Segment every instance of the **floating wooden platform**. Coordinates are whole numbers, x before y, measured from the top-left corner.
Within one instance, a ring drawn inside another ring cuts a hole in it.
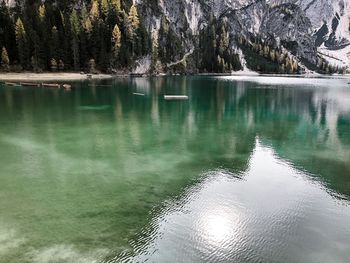
[[[140,96],[145,96],[145,94],[141,93],[133,93],[133,95]]]
[[[184,95],[164,95],[164,99],[167,100],[188,100],[188,96]]]
[[[21,82],[20,85],[25,86],[36,87],[40,87],[40,84],[38,83],[25,82]]]

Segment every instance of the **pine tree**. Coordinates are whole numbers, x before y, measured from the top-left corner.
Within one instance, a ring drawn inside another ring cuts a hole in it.
[[[41,21],[43,21],[46,15],[46,9],[44,4],[43,4],[39,6],[39,17]]]
[[[139,28],[139,24],[140,24],[137,10],[135,5],[132,5],[129,12],[128,19],[128,29],[132,44],[132,49],[131,51],[134,56],[135,49],[136,44],[137,46],[137,31]]]
[[[121,11],[121,5],[120,0],[111,0],[111,3],[115,11],[118,13]]]
[[[56,26],[53,26],[51,30],[50,48],[50,57],[51,59],[55,59],[57,61],[59,58],[59,38],[57,28]]]
[[[42,67],[43,63],[41,56],[40,38],[36,31],[32,31],[31,35],[32,47],[31,65],[32,69],[36,72],[38,72],[42,71]]]
[[[60,27],[59,31],[61,30],[60,40],[62,43],[63,48],[62,49],[62,55],[61,59],[64,63],[66,69],[71,69],[71,66],[74,65],[74,56],[72,56],[73,52],[72,47],[72,40],[73,38],[70,18],[70,14],[68,12],[63,14],[62,15],[62,19],[63,27]]]
[[[166,19],[165,16],[162,16],[161,20],[160,27],[158,34],[157,44],[157,48],[159,55],[160,59],[163,61],[167,61],[167,58],[170,59],[170,56],[167,56],[167,51],[166,40],[165,40],[169,33],[169,27]],[[153,42],[155,41],[154,39]]]
[[[114,57],[116,60],[118,56],[120,51],[121,45],[121,33],[119,28],[117,24],[114,27],[112,34],[112,41]]]
[[[101,0],[101,11],[105,19],[107,17],[109,9],[108,1],[106,0]]]
[[[0,1],[0,47],[5,46],[7,47],[7,51],[9,56],[12,60],[16,60],[17,58],[16,38],[15,35],[15,27],[12,18],[13,17],[10,13],[10,11],[6,3],[5,2],[7,1]],[[14,11],[14,8],[10,9]]]
[[[84,22],[84,27],[85,31],[89,34],[92,32],[93,26],[91,21],[89,17],[88,16]]]
[[[79,51],[80,59],[80,66],[84,68],[85,68],[86,65],[88,60],[88,36],[85,31],[86,30],[80,30],[79,39],[79,47],[80,53]]]
[[[9,64],[10,62],[7,51],[5,47],[2,48],[1,59],[1,66],[6,72],[9,68]]]
[[[27,58],[26,33],[22,20],[19,18],[18,17],[16,24],[16,31],[15,29],[16,35],[16,39],[18,51],[20,62],[23,67],[26,67],[27,65]]]
[[[137,9],[135,5],[132,5],[130,9],[128,19],[129,17],[129,21],[134,32],[139,28],[140,23],[138,15]]]
[[[154,69],[156,66],[158,59],[158,39],[155,33],[153,33],[152,36],[152,47],[151,60],[152,68]]]
[[[228,36],[226,32],[225,26],[223,25],[222,25],[220,37],[219,46],[219,52],[220,56],[224,56],[226,54],[224,54],[227,50],[229,47],[229,41]]]
[[[93,0],[92,3],[91,9],[90,11],[90,15],[92,19],[93,20],[97,20],[99,17],[99,2],[97,0]]]
[[[76,10],[73,10],[72,14],[71,15],[70,20],[72,36],[71,44],[72,44],[73,57],[74,69],[77,70],[79,69],[80,60],[79,57],[79,39],[80,27],[80,23]]]

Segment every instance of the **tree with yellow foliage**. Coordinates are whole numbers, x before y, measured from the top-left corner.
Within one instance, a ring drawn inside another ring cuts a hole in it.
[[[116,58],[118,57],[121,46],[121,32],[117,24],[116,24],[113,30],[112,35],[112,41],[114,57]]]
[[[5,47],[2,48],[1,59],[1,66],[6,72],[9,68],[9,64],[10,62],[9,57],[7,51]]]

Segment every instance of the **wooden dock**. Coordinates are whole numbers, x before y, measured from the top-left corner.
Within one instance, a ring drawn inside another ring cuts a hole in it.
[[[164,95],[164,99],[167,100],[188,100],[188,96],[186,95]]]

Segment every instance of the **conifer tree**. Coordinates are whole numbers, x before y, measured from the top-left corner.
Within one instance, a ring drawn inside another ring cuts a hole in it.
[[[93,0],[92,3],[91,9],[90,11],[90,15],[92,19],[92,20],[96,20],[99,19],[99,2],[97,0]]]
[[[152,68],[155,68],[156,65],[158,60],[158,39],[155,33],[155,31],[152,35],[152,47],[151,60]]]
[[[27,45],[26,47],[27,42],[26,37],[26,33],[22,20],[19,18],[18,17],[16,24],[16,30],[15,28],[16,35],[16,39],[18,51],[20,62],[23,67],[26,67],[27,65]]]
[[[51,30],[50,48],[50,58],[55,60],[56,62],[59,58],[59,38],[57,28],[56,26],[53,26]],[[57,66],[57,61],[56,64]]]
[[[107,17],[109,9],[108,1],[106,0],[101,0],[101,11],[105,19]]]
[[[228,36],[226,32],[225,26],[223,25],[222,25],[220,37],[219,46],[219,52],[220,56],[224,56],[226,54],[224,54],[228,48],[229,46],[229,41]]]
[[[9,68],[9,64],[10,62],[9,57],[7,51],[5,47],[2,48],[1,59],[1,66],[6,72]]]
[[[79,39],[80,27],[80,23],[76,10],[73,10],[72,14],[71,15],[70,20],[72,36],[71,44],[72,44],[73,57],[74,69],[77,70],[79,69],[80,60],[79,57]]]
[[[5,1],[0,1],[0,47],[5,46],[7,47],[8,56],[14,60],[18,59],[17,58],[17,53],[15,31],[15,27],[13,21],[13,17],[10,13],[10,11]],[[13,8],[10,10],[14,10]]]
[[[132,5],[129,12],[128,19],[128,27],[129,35],[131,39],[132,45],[132,51],[131,49],[132,55],[134,55],[135,49],[136,44],[137,46],[137,31],[139,28],[139,24],[140,24],[137,10],[135,5]]]
[[[112,41],[114,57],[116,59],[118,57],[121,46],[121,33],[119,28],[117,24],[114,27],[112,34]]]
[[[44,4],[43,4],[39,6],[39,17],[41,21],[43,21],[46,15],[46,9]]]
[[[84,27],[85,31],[89,34],[92,32],[93,26],[91,21],[89,17],[88,16],[84,22]]]
[[[115,10],[118,14],[121,10],[121,4],[120,0],[111,0],[111,3],[114,9],[114,12]]]
[[[130,9],[128,19],[129,17],[129,21],[134,32],[139,28],[140,23],[138,14],[137,9],[135,5],[132,5]]]

